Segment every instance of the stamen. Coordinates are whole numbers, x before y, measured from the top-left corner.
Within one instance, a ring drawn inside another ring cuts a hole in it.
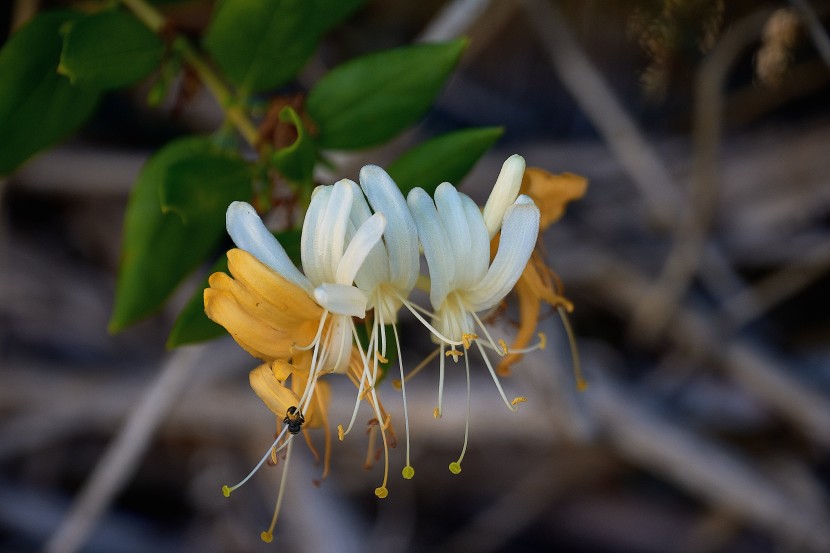
[[[436,348],[422,361],[413,369],[408,373],[406,375],[403,381],[408,381],[416,375],[433,360],[437,356],[440,351],[440,348]],[[400,390],[402,386],[402,381],[396,379],[392,381],[393,388]]]
[[[539,344],[539,349],[542,350],[546,349],[547,341],[546,335],[542,332],[539,332],[538,335],[540,341]]]
[[[511,401],[511,405],[515,406],[521,403],[528,402],[527,397],[523,396],[518,396]]]
[[[444,346],[443,342],[440,346],[439,369],[439,378],[438,401],[438,405],[435,409],[433,414],[435,418],[440,418],[442,409],[443,401],[444,373],[445,375],[445,361]]]
[[[338,430],[338,437],[339,441],[343,441],[345,436],[345,434],[344,429],[342,424],[339,424],[337,428]]]
[[[222,490],[224,496],[229,497],[232,492],[246,483],[261,467],[272,454],[278,443],[286,433],[288,427],[285,426],[260,460],[248,474],[248,475],[235,485],[231,486],[223,485]],[[287,442],[291,442],[290,438]]]
[[[405,379],[402,354],[400,344],[399,337],[396,324],[392,324],[393,333],[397,349],[401,379],[401,387],[403,403],[405,426],[406,458],[406,464],[402,471],[402,475],[407,479],[411,479],[414,475],[414,470],[410,463],[410,430],[408,412],[407,400],[405,388]]]
[[[381,486],[375,489],[376,496],[382,499],[388,495],[388,491],[386,487],[388,479],[389,467],[389,446],[387,441],[386,430],[391,419],[387,419],[385,424],[380,425],[380,433],[382,438],[384,450],[384,474]],[[372,391],[372,404],[378,417],[378,420],[383,420],[376,392],[373,388]]]
[[[325,480],[329,472],[331,456],[331,432],[328,422],[328,418],[325,405],[322,398],[318,395],[315,399],[317,406],[317,413],[321,418],[322,425],[324,429],[324,443],[323,466],[323,471],[321,476],[321,480]]]
[[[459,474],[461,471],[461,464],[467,448],[469,435],[470,407],[471,401],[470,371],[469,368],[469,355],[465,359],[466,384],[467,386],[466,405],[465,428],[465,432],[463,445],[461,453],[458,459],[449,465],[449,470],[454,474]]]
[[[371,383],[368,366],[368,360],[361,347],[357,346],[363,363],[363,368],[358,385],[358,390],[353,410],[348,426],[343,430],[343,425],[338,425],[338,435],[340,442],[351,430],[355,422],[360,403],[368,389],[364,390],[364,382],[369,383],[371,389]],[[377,340],[377,327],[373,324],[373,329],[367,346],[369,350],[374,349],[374,345]],[[359,344],[359,340],[356,333],[356,329],[354,329],[354,335],[355,343]]]
[[[503,351],[503,355],[507,355],[509,353],[509,349],[507,344],[503,339],[499,339],[498,341],[499,347],[500,345]]]
[[[581,392],[586,390],[588,386],[587,382],[584,378],[582,373],[580,360],[576,340],[566,312],[564,308],[560,306],[557,309],[566,332],[572,357],[572,361],[574,373],[578,390]],[[540,338],[544,337],[541,334]]]
[[[320,320],[317,331],[313,340],[306,346],[300,346],[296,344],[292,344],[290,348],[291,353],[294,353],[294,350],[307,351],[313,348],[319,343],[325,323],[327,319],[328,314],[328,310],[324,310],[323,314],[321,315]]]
[[[504,402],[511,411],[516,411],[517,409],[507,400],[506,395],[502,387],[491,363],[482,346],[479,342],[475,342],[478,348],[493,379],[493,380],[497,387],[498,391],[502,398]]]
[[[286,487],[285,483],[286,483],[292,448],[290,439],[289,442],[280,482],[278,496],[275,505],[275,507],[271,522],[267,530],[261,533],[260,537],[264,542],[269,543],[273,540],[273,531],[275,527],[284,495],[284,491]]]
[[[490,334],[487,328],[475,312],[469,311],[475,321],[483,332],[487,340],[492,347],[492,349],[498,353],[501,357],[505,354],[501,348],[497,348],[496,343]]]
[[[375,359],[382,364],[385,364],[389,362],[387,358],[382,355],[379,351],[375,351]]]
[[[472,342],[478,338],[478,335],[471,333],[463,333],[462,336],[462,342],[465,349],[470,349]]]
[[[418,313],[419,307],[409,302],[399,294],[395,293],[396,297],[400,300],[405,307],[407,307],[414,316],[435,336],[441,341],[450,345],[461,345],[462,341],[455,341],[445,336],[431,325],[422,315]]]
[[[453,349],[448,350],[445,354],[445,357],[449,357],[452,356],[454,361],[457,362],[459,357],[463,356],[463,352],[459,350]]]

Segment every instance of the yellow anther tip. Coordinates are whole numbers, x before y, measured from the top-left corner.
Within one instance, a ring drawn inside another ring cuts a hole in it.
[[[263,531],[260,535],[261,540],[266,543],[271,543],[273,539],[273,533],[269,531]]]
[[[586,391],[588,387],[588,382],[581,378],[577,380],[577,387],[578,391],[582,392]]]
[[[345,436],[345,432],[344,428],[342,424],[341,424],[337,426],[338,436],[338,440],[343,441]]]
[[[225,485],[223,485],[222,488],[222,492],[225,497],[229,497],[232,491],[232,490],[229,486]]]
[[[437,419],[441,417],[441,413],[438,407],[435,407],[433,412],[433,416],[436,420]]]
[[[503,355],[507,355],[509,352],[509,348],[507,344],[503,339],[499,339],[498,342],[503,351]]]
[[[524,396],[518,396],[511,401],[511,405],[515,406],[521,403],[527,402],[527,398]]]
[[[403,477],[406,479],[412,479],[415,473],[414,469],[412,466],[408,465],[403,468],[402,473]]]
[[[400,391],[402,388],[402,384],[401,380],[397,379],[396,379],[392,381],[392,387],[396,390]]]
[[[388,363],[388,359],[383,356],[380,352],[376,351],[375,356],[378,361],[383,364]]]
[[[460,474],[461,470],[461,466],[460,463],[456,462],[451,462],[449,465],[449,469],[451,473],[456,474]]]
[[[377,497],[382,499],[387,497],[388,495],[388,491],[386,487],[381,486],[375,489],[375,494]]]
[[[537,334],[540,341],[539,345],[539,349],[543,350],[547,347],[546,346],[547,341],[546,336],[544,333],[541,332]]]

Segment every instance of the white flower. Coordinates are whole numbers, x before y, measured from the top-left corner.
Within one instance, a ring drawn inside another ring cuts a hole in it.
[[[462,343],[466,351],[474,341],[480,351],[502,398],[511,410],[522,398],[508,401],[476,333],[479,328],[487,338],[485,345],[503,354],[506,347],[496,345],[477,313],[495,307],[514,286],[528,262],[538,235],[540,213],[533,201],[527,195],[517,196],[524,170],[524,159],[515,154],[505,162],[483,214],[473,200],[448,183],[443,183],[435,191],[434,202],[424,190],[418,188],[411,190],[407,200],[416,223],[430,275],[430,300],[433,309],[432,328],[433,339],[441,345],[438,407],[434,410],[436,418],[442,413],[444,362],[446,356],[452,356],[456,362],[463,353],[452,346]],[[500,231],[500,240],[495,258],[490,263],[490,238]],[[459,472],[463,451],[460,459],[450,467],[453,472]],[[467,372],[469,413],[469,364],[465,355]],[[449,345],[451,349],[445,353],[444,348]]]

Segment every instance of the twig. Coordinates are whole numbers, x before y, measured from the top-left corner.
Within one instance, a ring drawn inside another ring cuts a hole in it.
[[[694,159],[689,200],[690,208],[677,227],[672,247],[657,282],[643,299],[634,315],[631,327],[636,336],[646,342],[652,342],[660,331],[668,322],[695,275],[701,258],[708,229],[716,205],[718,178],[717,159],[720,143],[723,96],[722,89],[726,76],[740,53],[759,33],[770,14],[770,10],[762,10],[744,18],[727,31],[700,67],[696,83],[693,123]]]
[[[634,121],[626,112],[598,71],[572,35],[561,14],[552,2],[544,0],[523,0],[529,19],[544,47],[550,61],[563,83],[602,136],[640,191],[655,223],[665,227],[671,227],[680,202],[680,198],[670,173],[651,147]]]
[[[109,447],[90,476],[60,527],[46,544],[45,551],[49,553],[73,553],[81,547],[110,503],[135,470],[155,431],[161,423],[164,417],[187,387],[192,375],[203,356],[204,346],[182,348],[171,355],[126,421],[121,431]]]
[[[799,12],[809,32],[815,46],[827,67],[830,68],[830,38],[822,26],[818,16],[806,0],[790,0],[790,2]]]

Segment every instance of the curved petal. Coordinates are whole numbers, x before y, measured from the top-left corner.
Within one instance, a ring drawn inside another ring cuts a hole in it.
[[[250,371],[249,376],[249,382],[251,387],[257,396],[261,399],[268,409],[280,418],[285,417],[288,409],[293,406],[296,407],[299,403],[299,398],[292,390],[285,386],[283,382],[277,378],[268,364],[263,364]]]
[[[365,317],[367,298],[365,292],[353,286],[333,283],[323,283],[314,290],[314,297],[319,304],[332,313],[340,315],[356,316],[361,318]]]
[[[335,277],[335,283],[351,285],[364,261],[380,239],[386,226],[386,217],[381,213],[375,213],[361,225],[352,238],[338,265]]]
[[[471,283],[479,282],[486,274],[490,261],[490,237],[480,210],[476,203],[464,193],[460,194],[463,203],[464,213],[471,240],[470,247],[470,252],[467,258],[467,263],[464,267],[464,272],[468,277],[467,281]]]
[[[521,156],[515,153],[505,161],[496,182],[483,210],[483,217],[491,239],[498,231],[502,224],[506,211],[515,201],[519,193],[525,168],[525,159]]]
[[[324,281],[324,275],[321,264],[316,261],[318,248],[316,231],[321,225],[322,218],[328,203],[332,190],[332,185],[314,187],[309,205],[303,222],[301,238],[301,259],[303,270],[310,281],[315,286]]]
[[[386,171],[375,165],[367,165],[362,168],[359,176],[360,184],[374,211],[382,213],[387,217],[388,224],[384,233],[384,239],[389,258],[390,282],[406,295],[415,285],[419,272],[418,236],[415,222],[400,189]]]
[[[306,290],[310,293],[313,287],[309,281],[297,268],[292,262],[279,242],[265,226],[259,216],[250,204],[243,202],[235,201],[230,204],[226,212],[226,227],[228,233],[237,247],[250,253],[260,261],[292,282]]]
[[[456,266],[454,257],[446,251],[449,238],[432,200],[422,188],[413,188],[407,197],[407,201],[416,224],[418,236],[424,249],[424,255],[427,261],[430,277],[430,300],[434,309],[438,309],[444,301],[451,289],[450,285],[455,279]]]
[[[389,260],[386,247],[382,241],[378,241],[366,257],[353,280],[358,287],[369,294],[382,282],[389,281]],[[349,181],[353,188],[354,198],[350,215],[350,224],[346,239],[350,242],[361,225],[372,216],[372,212],[360,187],[353,182]]]
[[[471,249],[471,237],[461,197],[453,185],[446,182],[438,186],[434,195],[436,209],[448,236],[450,240],[445,247],[453,258],[456,268],[455,277],[450,284],[451,289],[460,288],[465,288],[472,284],[471,275],[467,270],[470,259]]]
[[[313,283],[318,285],[324,282],[337,282],[336,273],[345,249],[346,237],[353,200],[353,191],[346,180],[341,180],[334,184],[325,210],[315,228],[310,229],[315,235],[316,246],[315,259],[321,269],[323,276],[323,281]]]
[[[538,233],[540,216],[539,210],[528,196],[522,194],[505,214],[498,251],[487,273],[474,289],[469,291],[467,297],[471,310],[478,311],[490,308],[500,301],[514,286],[527,264],[534,247]]]

